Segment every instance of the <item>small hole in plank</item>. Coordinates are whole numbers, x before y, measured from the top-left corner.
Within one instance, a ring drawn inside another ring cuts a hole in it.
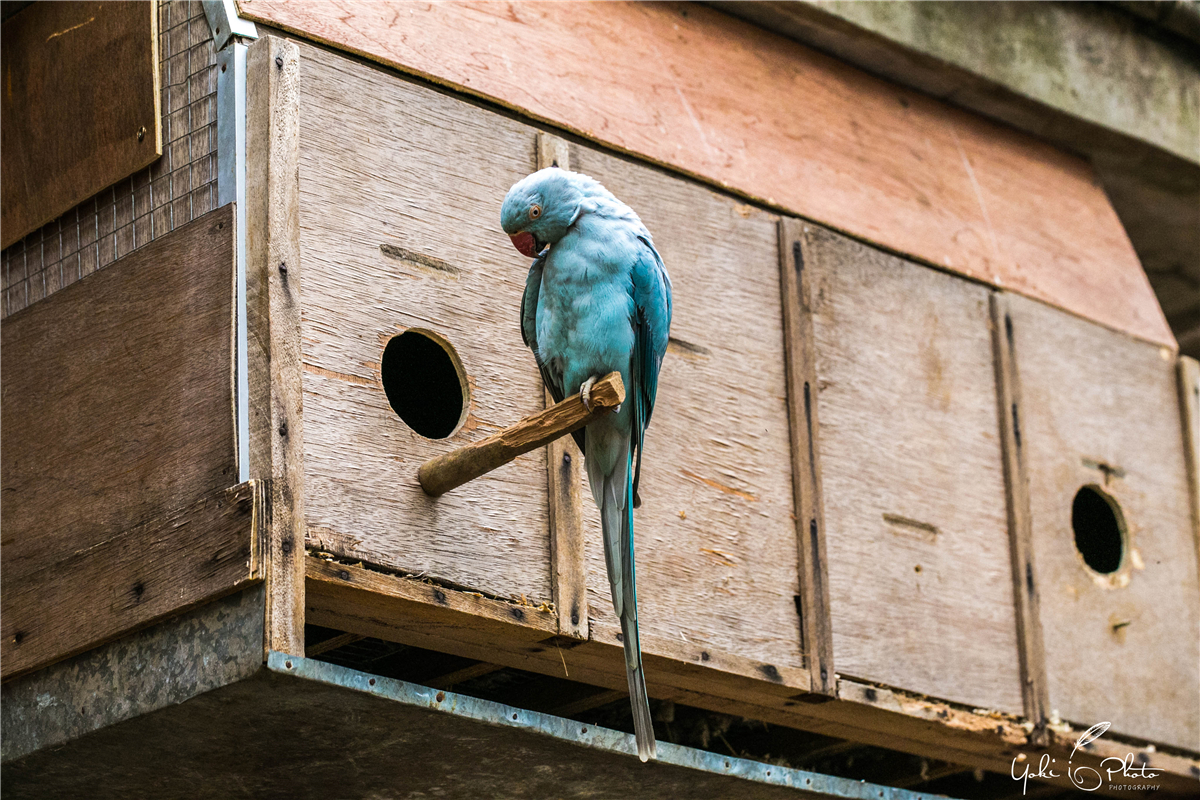
[[[1119,506],[1115,499],[1095,485],[1087,485],[1078,490],[1073,502],[1071,523],[1076,547],[1088,567],[1100,574],[1110,574],[1116,572],[1123,564],[1125,547],[1125,523]]]
[[[408,426],[421,436],[432,439],[448,438],[465,422],[469,393],[465,372],[457,354],[448,341],[434,333],[418,329],[410,329],[388,341],[381,360],[381,381],[391,407]]]

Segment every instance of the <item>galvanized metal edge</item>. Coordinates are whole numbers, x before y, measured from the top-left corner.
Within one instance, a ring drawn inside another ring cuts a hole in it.
[[[239,483],[249,480],[249,424],[246,271],[247,250],[246,241],[246,81],[247,45],[236,42],[218,53],[217,96],[217,205],[236,202],[236,297],[237,311],[236,354],[237,456]]]
[[[253,22],[239,18],[234,0],[202,0],[202,6],[208,22],[213,33],[216,50],[222,50],[234,36],[253,39],[257,37],[256,27]]]
[[[348,669],[337,665],[271,651],[267,660],[268,669],[274,672],[378,696],[392,701],[478,721],[484,724],[525,730],[581,746],[637,758],[637,749],[633,735],[575,721]],[[727,756],[669,743],[658,742],[658,761],[665,764],[772,785],[856,800],[929,800],[944,796],[926,794]]]

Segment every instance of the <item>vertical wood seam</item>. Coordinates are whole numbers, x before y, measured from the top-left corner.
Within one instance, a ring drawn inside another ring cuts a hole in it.
[[[1026,718],[1036,726],[1030,740],[1041,745],[1046,741],[1048,693],[1044,643],[1040,617],[1040,604],[1034,564],[1029,480],[1021,435],[1021,397],[1018,367],[1016,363],[1012,321],[1007,298],[1001,293],[991,292],[989,296],[990,318],[1006,500],[1023,704]]]
[[[813,309],[811,270],[805,268],[803,247],[804,225],[800,220],[784,217],[779,222],[779,259],[785,345],[788,417],[790,429],[799,575],[799,593],[797,597],[801,648],[810,677],[812,692],[832,696],[836,694],[836,680],[833,663],[832,629],[824,536],[824,524],[819,451],[818,389],[812,315]]]
[[[1184,450],[1187,473],[1193,539],[1196,547],[1198,563],[1200,563],[1200,362],[1192,358],[1181,355],[1178,360],[1177,371]]]
[[[282,38],[265,37],[250,46],[247,57],[247,314],[249,329],[250,436],[251,476],[265,480],[261,509],[264,522],[263,570],[267,586],[264,649],[302,655],[304,644],[304,541],[302,391],[299,284],[299,160],[298,47]]]
[[[589,636],[588,607],[583,527],[582,458],[572,437],[566,436],[552,443],[546,449],[547,464],[552,598],[556,608],[559,634],[586,640]],[[569,150],[567,141],[546,133],[537,133],[537,169],[555,166],[570,170]],[[547,389],[544,402],[550,407],[554,401]]]

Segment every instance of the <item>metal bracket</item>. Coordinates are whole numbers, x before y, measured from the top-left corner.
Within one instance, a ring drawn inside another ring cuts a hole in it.
[[[202,7],[213,33],[215,49],[220,51],[235,37],[254,39],[258,38],[256,27],[252,21],[242,19],[238,15],[235,0],[202,0]]]

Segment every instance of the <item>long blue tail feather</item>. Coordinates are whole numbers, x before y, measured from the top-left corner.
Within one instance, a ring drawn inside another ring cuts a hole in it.
[[[620,466],[610,475],[601,477],[602,487],[597,499],[600,506],[606,558],[615,610],[620,619],[631,704],[639,757],[643,762],[656,757],[656,746],[644,675],[637,617],[636,574],[634,555],[633,518],[632,455],[627,447],[624,454],[624,470]]]

